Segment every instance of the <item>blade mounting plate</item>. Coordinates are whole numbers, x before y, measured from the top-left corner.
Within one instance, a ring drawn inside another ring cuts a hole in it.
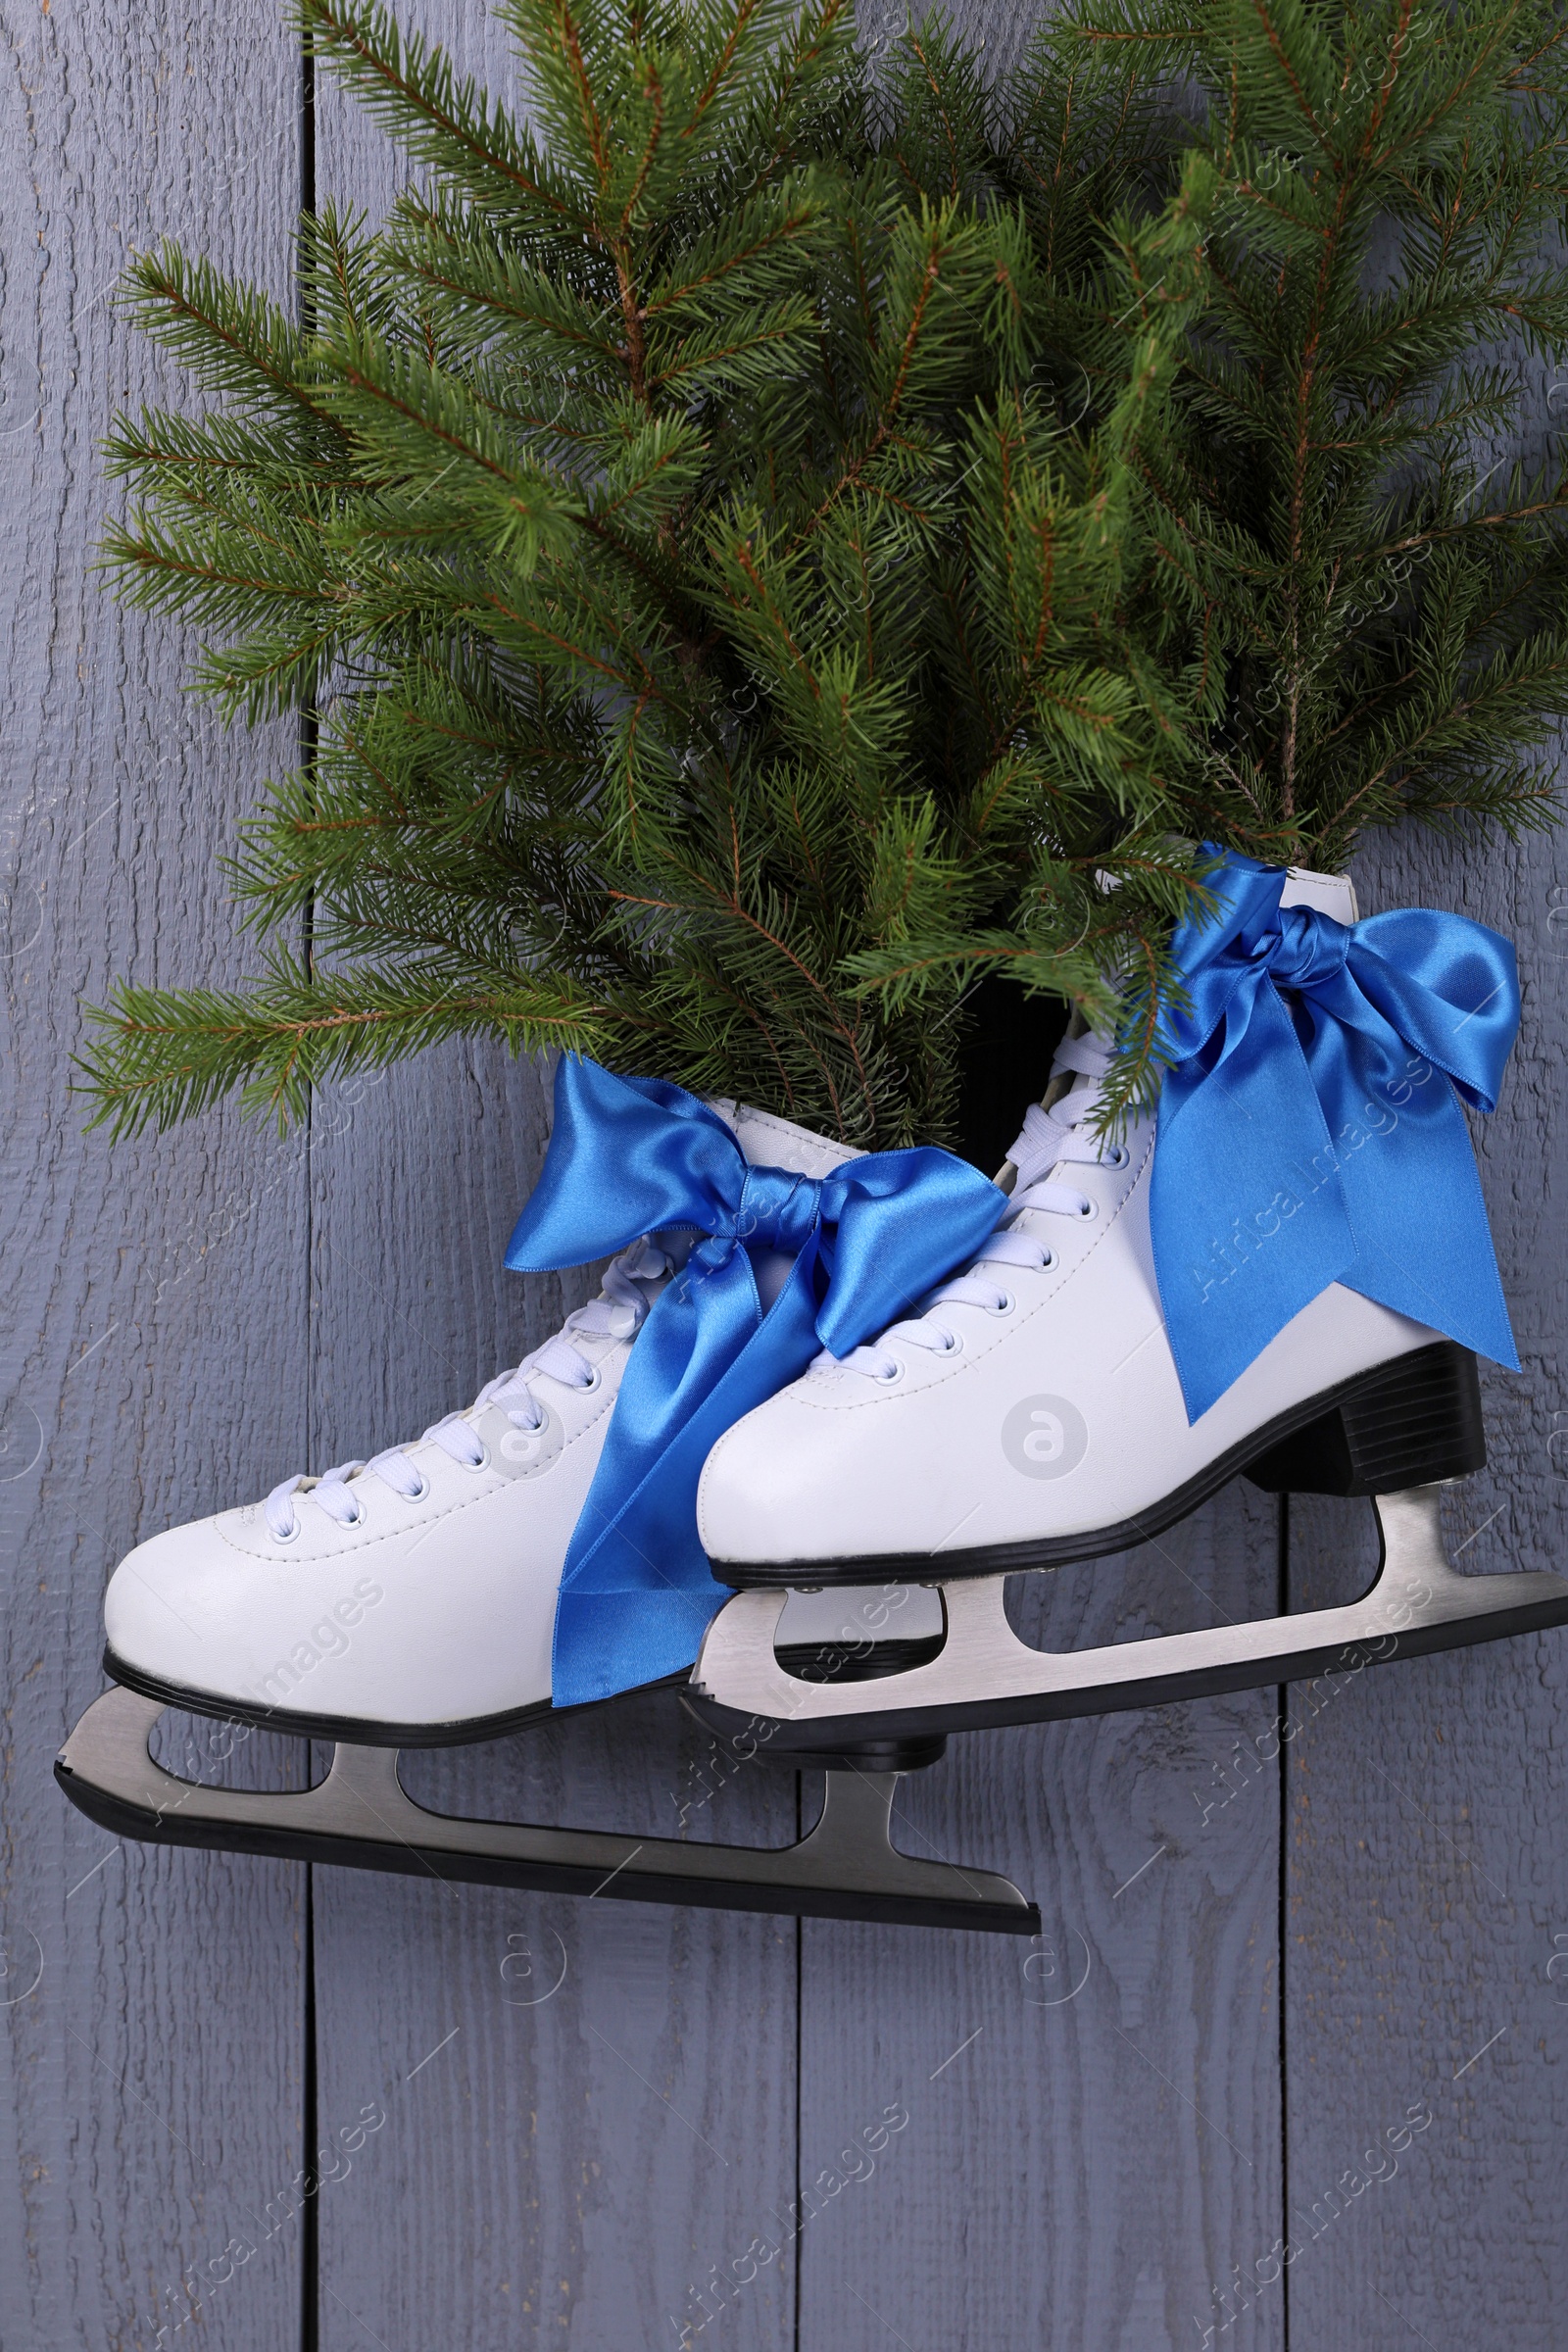
[[[904,1855],[891,1842],[894,1773],[829,1772],[823,1813],[803,1839],[783,1849],[755,1848],[555,1827],[467,1820],[429,1811],[402,1788],[396,1749],[338,1743],[326,1779],[307,1791],[275,1793],[211,1788],[180,1779],[153,1760],[147,1744],[165,1702],[117,1686],[90,1705],[59,1754],[56,1776],[72,1802],[112,1834],[155,1842],[242,1851],[406,1874],[592,1896],[1025,1935],[1040,1933],[1039,1911],[998,1874]]]

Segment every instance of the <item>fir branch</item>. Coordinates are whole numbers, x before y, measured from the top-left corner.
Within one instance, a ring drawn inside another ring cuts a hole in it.
[[[275,943],[260,981],[234,992],[121,991],[82,1064],[100,1115],[122,1129],[186,1115],[235,1085],[250,1107],[294,1116],[318,1077],[477,1032],[755,1100],[865,1147],[949,1135],[977,975],[1066,999],[1123,1036],[1104,1101],[1111,1121],[1152,1086],[1172,925],[1201,893],[1204,839],[1279,860],[1338,865],[1368,824],[1536,823],[1549,803],[1544,732],[1568,707],[1561,453],[1511,462],[1532,398],[1519,348],[1553,366],[1568,346],[1568,278],[1550,239],[1568,194],[1563,33],[1545,0],[1077,0],[998,88],[943,26],[913,27],[871,77],[841,0],[685,0],[670,14],[626,17],[590,0],[507,0],[530,115],[524,125],[373,5],[301,0],[312,44],[429,177],[380,227],[328,217],[304,239],[315,331],[306,337],[252,292],[168,250],[134,281],[140,314],[218,405],[212,414],[120,420],[111,462],[138,503],[106,546],[121,591],[203,631],[197,678],[233,710],[322,707],[318,757],[244,818],[230,873],[245,918]],[[314,907],[313,968],[277,944]]]

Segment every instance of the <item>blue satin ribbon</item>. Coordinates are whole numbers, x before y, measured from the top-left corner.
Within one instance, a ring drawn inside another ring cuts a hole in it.
[[[665,1081],[617,1078],[592,1062],[564,1056],[557,1066],[553,1132],[542,1174],[512,1235],[505,1262],[514,1270],[553,1271],[612,1254],[645,1234],[685,1226],[705,1236],[652,1307],[627,1364],[597,1470],[567,1553],[555,1623],[553,1703],[563,1707],[612,1695],[691,1665],[707,1626],[731,1592],[714,1581],[698,1538],[695,1502],[703,1461],[723,1431],[805,1370],[821,1348],[841,1357],[896,1320],[923,1294],[972,1257],[1007,1209],[1004,1196],[977,1171],[942,1150],[918,1149],[859,1156],[820,1181],[776,1167],[751,1167],[728,1126],[692,1095]],[[764,1312],[750,1251],[784,1251],[793,1261],[779,1294]]]
[[[1151,1195],[1152,1241],[1158,1287],[1190,1419],[1204,1413],[1299,1310],[1335,1281],[1514,1369],[1519,1368],[1460,1099],[1490,1113],[1518,1025],[1520,1001],[1514,949],[1497,934],[1462,917],[1416,908],[1381,914],[1348,927],[1309,907],[1279,907],[1286,872],[1232,854],[1206,881],[1218,912],[1178,926],[1172,954],[1190,1008],[1166,1007],[1160,1036],[1166,1058]]]

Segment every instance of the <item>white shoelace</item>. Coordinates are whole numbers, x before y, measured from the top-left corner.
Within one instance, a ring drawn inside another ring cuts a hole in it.
[[[645,1238],[614,1258],[606,1270],[601,1297],[569,1316],[562,1330],[517,1365],[489,1382],[466,1413],[453,1413],[427,1429],[417,1443],[435,1442],[455,1461],[473,1470],[483,1465],[487,1451],[469,1416],[488,1404],[500,1407],[517,1430],[538,1431],[547,1416],[528,1384],[541,1375],[578,1392],[598,1386],[599,1372],[572,1344],[575,1337],[629,1339],[638,1331],[654,1301],[640,1286],[664,1274],[671,1266],[666,1254]],[[395,1446],[367,1461],[350,1461],[328,1470],[303,1495],[344,1528],[356,1527],[366,1514],[349,1482],[362,1472],[374,1473],[399,1498],[416,1503],[427,1493],[428,1483],[412,1460],[408,1446]],[[294,1498],[307,1482],[299,1474],[276,1485],[264,1505],[268,1526],[275,1541],[287,1543],[300,1532]]]
[[[1063,1041],[1054,1057],[1051,1078],[1069,1072],[1081,1079],[1050,1109],[1031,1104],[1009,1157],[1016,1172],[1009,1221],[997,1229],[969,1269],[935,1292],[919,1315],[900,1323],[843,1359],[843,1367],[886,1384],[897,1378],[902,1367],[888,1349],[894,1342],[939,1354],[952,1354],[961,1342],[937,1311],[949,1304],[974,1305],[999,1316],[1012,1311],[1013,1296],[987,1276],[988,1268],[1012,1266],[1039,1273],[1054,1261],[1054,1253],[1032,1236],[1013,1229],[1013,1221],[1022,1210],[1040,1210],[1080,1220],[1095,1215],[1096,1202],[1075,1187],[1050,1177],[1049,1171],[1064,1164],[1125,1166],[1126,1150],[1084,1130],[1102,1098],[1102,1079],[1113,1054],[1110,1040],[1093,1031]],[[837,1360],[825,1351],[815,1359],[817,1367],[831,1368]]]

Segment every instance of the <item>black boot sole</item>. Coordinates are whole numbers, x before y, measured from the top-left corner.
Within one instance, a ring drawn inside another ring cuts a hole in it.
[[[712,1573],[722,1582],[743,1590],[940,1582],[1061,1566],[1134,1548],[1168,1530],[1240,1474],[1266,1492],[1369,1496],[1463,1477],[1485,1466],[1486,1452],[1476,1359],[1469,1349],[1444,1340],[1391,1360],[1298,1404],[1217,1456],[1197,1475],[1138,1515],[1090,1532],[951,1550],[905,1551],[766,1563],[712,1560]]]

